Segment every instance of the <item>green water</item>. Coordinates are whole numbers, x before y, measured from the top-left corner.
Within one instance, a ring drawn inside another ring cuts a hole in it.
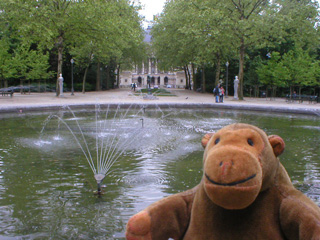
[[[92,193],[96,190],[96,183],[93,177],[93,173],[84,157],[82,152],[69,130],[54,117],[49,123],[46,118],[54,113],[20,114],[0,115],[0,239],[123,239],[126,223],[130,217],[153,202],[171,194],[186,190],[193,187],[200,181],[202,174],[202,158],[203,150],[200,143],[202,137],[205,133],[215,131],[226,125],[237,122],[242,122],[256,125],[270,134],[280,135],[286,143],[286,149],[280,160],[287,169],[295,186],[320,205],[320,118],[316,116],[269,114],[254,112],[227,111],[211,109],[194,110],[159,109],[136,109],[118,116],[110,115],[114,129],[123,129],[127,139],[133,139],[111,169],[111,173],[104,180],[104,196],[98,197]],[[90,149],[95,153],[95,142],[96,120],[94,111],[76,111],[75,116],[82,128]],[[73,115],[69,113],[58,113],[76,134],[80,134]],[[125,126],[118,118],[126,119]]]

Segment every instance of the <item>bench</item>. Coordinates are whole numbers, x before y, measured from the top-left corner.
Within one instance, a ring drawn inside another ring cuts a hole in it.
[[[10,95],[10,97],[12,97],[14,93],[15,92],[8,91],[10,92],[5,91],[1,91],[1,95],[4,96]]]
[[[318,103],[319,101],[319,100],[318,96],[309,96],[308,99],[309,103]]]
[[[286,101],[289,102],[299,101],[299,103],[303,103],[303,101],[309,101],[309,103],[318,103],[319,101],[319,100],[318,96],[310,95],[297,95],[289,96],[291,95],[286,95]]]
[[[9,96],[10,94],[10,97],[13,97],[14,92],[12,91],[0,91],[1,95],[4,96]]]

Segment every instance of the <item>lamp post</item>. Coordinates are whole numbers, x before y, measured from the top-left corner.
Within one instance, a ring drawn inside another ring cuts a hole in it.
[[[225,93],[226,96],[224,97],[228,98],[228,69],[229,63],[227,60],[226,65],[226,95]]]
[[[70,60],[71,64],[71,68],[72,66],[71,71],[71,76],[72,82],[71,95],[74,95],[74,91],[73,80],[73,68],[74,60],[72,59]]]

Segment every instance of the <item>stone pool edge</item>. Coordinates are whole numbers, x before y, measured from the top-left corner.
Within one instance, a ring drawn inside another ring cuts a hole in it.
[[[225,104],[203,103],[156,103],[152,102],[132,103],[113,103],[97,103],[66,104],[44,105],[33,105],[29,106],[23,105],[8,106],[4,107],[0,107],[0,113],[24,113],[42,111],[59,110],[65,106],[69,106],[73,109],[90,108],[94,108],[97,104],[102,107],[107,106],[115,108],[119,106],[124,108],[132,106],[139,106],[149,108],[170,108],[193,109],[199,108],[208,109],[218,109],[233,110],[231,109],[240,110],[255,111],[269,113],[281,113],[285,114],[287,113],[296,114],[315,115],[320,117],[320,109],[295,107],[286,107],[282,105],[276,106],[268,106],[264,105],[252,104],[231,104],[223,103]]]

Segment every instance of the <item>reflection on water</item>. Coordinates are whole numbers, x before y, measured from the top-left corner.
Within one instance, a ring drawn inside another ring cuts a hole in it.
[[[78,146],[69,132],[57,121],[50,122],[40,138],[40,132],[46,119],[52,113],[17,116],[2,115],[0,121],[0,238],[9,239],[124,239],[125,225],[130,216],[163,197],[194,187],[200,181],[202,174],[202,158],[203,150],[200,143],[202,136],[208,132],[213,132],[228,124],[242,122],[256,125],[270,134],[279,134],[286,141],[286,151],[280,158],[297,187],[320,205],[320,157],[319,116],[313,116],[269,114],[252,112],[228,111],[210,109],[194,110],[172,109],[147,109],[138,116],[133,110],[126,115],[126,124],[115,121],[115,128],[125,129],[129,139],[131,129],[139,130],[132,144],[128,146],[113,166],[110,173],[104,181],[104,194],[100,199],[92,193],[97,188],[92,172]],[[86,111],[77,111],[74,117],[65,113],[61,114],[73,130],[75,121],[80,121],[90,148],[95,149],[95,131],[96,121],[94,112]],[[136,117],[135,126],[129,122]],[[109,134],[101,131],[99,137]]]

